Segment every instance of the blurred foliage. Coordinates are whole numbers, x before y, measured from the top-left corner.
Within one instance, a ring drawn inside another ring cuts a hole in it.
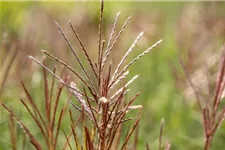
[[[193,78],[197,76],[195,73],[200,70],[200,78],[196,79],[196,83],[207,93],[205,83],[199,83],[205,74],[200,68],[204,68],[204,64],[213,63],[210,72],[210,79],[212,83],[212,88],[215,80],[216,65],[221,52],[219,50],[225,38],[225,6],[223,2],[105,2],[104,27],[104,33],[105,39],[107,39],[116,13],[121,10],[121,16],[119,20],[119,28],[122,28],[123,20],[130,15],[133,16],[130,24],[116,48],[113,57],[113,63],[117,63],[129,45],[139,32],[144,31],[146,35],[141,40],[132,56],[137,55],[158,40],[163,39],[163,44],[146,56],[131,69],[130,78],[137,73],[140,75],[139,79],[130,86],[131,92],[127,95],[127,99],[131,97],[133,92],[141,91],[141,95],[138,100],[138,103],[143,105],[142,117],[139,127],[138,149],[143,149],[146,142],[149,143],[152,149],[156,149],[158,144],[159,126],[161,118],[165,118],[165,129],[163,139],[164,143],[167,139],[171,142],[173,150],[178,150],[183,149],[188,150],[199,149],[203,149],[203,128],[201,124],[202,119],[195,102],[195,98],[187,83],[183,72],[178,62],[179,57],[184,60],[185,64]],[[75,67],[77,66],[66,45],[58,31],[54,23],[55,19],[60,24],[74,46],[79,52],[79,47],[75,41],[69,27],[68,19],[74,24],[81,38],[89,51],[93,60],[96,56],[98,28],[99,8],[99,2],[1,2],[1,8],[0,13],[1,21],[1,50],[7,53],[13,44],[18,51],[18,55],[22,56],[23,64],[18,71],[8,77],[4,87],[5,89],[0,98],[15,110],[21,118],[29,124],[29,117],[20,106],[18,99],[23,95],[19,82],[23,79],[36,100],[42,102],[44,94],[41,93],[42,83],[41,71],[40,67],[27,60],[27,55],[32,55],[38,58],[42,56],[40,49],[46,49],[63,60]],[[0,149],[10,149],[7,127],[7,115],[1,107]],[[216,135],[212,145],[212,149],[217,150],[224,147],[225,139],[225,126],[224,124]],[[50,68],[54,65],[54,61],[49,60]],[[1,56],[1,63],[4,63],[4,57]],[[207,100],[208,96],[204,95],[202,99]],[[215,60],[208,59],[215,55]],[[62,133],[60,138],[65,139]],[[63,97],[66,99],[66,93]]]

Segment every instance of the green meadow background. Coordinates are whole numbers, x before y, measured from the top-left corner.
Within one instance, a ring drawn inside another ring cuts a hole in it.
[[[117,64],[138,34],[143,31],[145,34],[133,52],[129,57],[129,61],[157,41],[163,39],[162,43],[136,63],[131,69],[128,79],[131,79],[134,75],[138,74],[139,78],[129,86],[130,91],[125,97],[127,100],[133,96],[135,92],[141,92],[140,97],[136,100],[135,104],[143,105],[139,127],[138,149],[144,149],[147,142],[153,150],[158,148],[158,139],[161,119],[164,118],[165,122],[163,136],[163,144],[168,140],[171,144],[171,150],[194,150],[203,149],[204,143],[204,137],[201,114],[198,109],[193,91],[187,81],[184,72],[179,63],[180,58],[201,94],[202,103],[204,104],[213,97],[213,88],[215,85],[216,74],[218,67],[218,62],[221,53],[220,48],[223,45],[225,37],[225,2],[118,2],[106,2],[104,12],[104,39],[107,40],[109,36],[113,22],[117,12],[121,10],[118,26],[116,32],[120,30],[124,22],[128,16],[132,15],[132,19],[119,42],[116,46],[111,57],[113,64]],[[32,122],[31,118],[19,101],[20,97],[24,97],[24,93],[21,87],[20,81],[24,81],[25,84],[34,98],[39,107],[43,107],[44,98],[43,87],[42,68],[27,58],[29,54],[41,60],[42,56],[41,49],[45,49],[71,65],[77,70],[80,70],[75,59],[58,31],[54,21],[58,22],[69,38],[83,61],[84,57],[70,29],[69,19],[76,28],[92,59],[95,60],[97,55],[98,39],[99,7],[99,2],[1,2],[0,16],[1,27],[0,68],[7,62],[7,55],[16,51],[17,55],[16,59],[3,86],[1,86],[0,100],[7,104],[27,125],[37,137],[41,139],[40,132]],[[0,150],[11,149],[10,140],[7,122],[8,116],[7,112],[1,106],[0,127]],[[212,150],[222,150],[225,146],[225,124],[223,124],[216,134],[211,147]],[[60,100],[60,105],[64,105],[68,97],[68,91],[66,88]],[[22,146],[22,132],[18,125],[18,147]],[[69,119],[63,120],[63,127],[67,132],[69,128]],[[48,65],[51,69],[55,65],[54,61],[47,59]],[[65,141],[64,133],[60,133],[59,141]],[[33,148],[27,139],[26,148],[31,149]],[[134,116],[137,112],[133,111],[129,116]],[[75,81],[77,80],[71,73],[71,77]],[[78,112],[74,109],[74,113],[78,116]]]

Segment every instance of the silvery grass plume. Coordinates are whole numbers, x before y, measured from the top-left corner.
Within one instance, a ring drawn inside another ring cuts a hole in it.
[[[133,103],[140,93],[136,93],[130,101],[124,103],[124,95],[130,90],[126,88],[139,76],[136,75],[126,83],[119,87],[118,86],[120,82],[126,79],[130,68],[134,63],[149,52],[159,44],[162,40],[157,41],[154,45],[149,47],[135,58],[129,62],[127,62],[127,58],[137,44],[140,39],[144,34],[144,32],[140,33],[131,45],[113,72],[112,65],[110,62],[109,57],[113,52],[115,46],[125,30],[131,19],[131,16],[126,20],[120,31],[116,34],[116,28],[120,13],[117,13],[111,32],[109,36],[109,40],[105,42],[102,35],[103,29],[103,20],[104,4],[102,0],[100,3],[100,16],[98,38],[98,57],[96,62],[93,61],[74,27],[71,22],[69,22],[71,29],[73,32],[75,37],[79,44],[89,66],[84,66],[82,61],[58,23],[56,22],[58,29],[74,56],[83,72],[79,73],[68,64],[44,50],[41,50],[44,54],[62,65],[70,71],[81,81],[82,85],[81,84],[82,89],[78,88],[77,84],[72,81],[68,83],[63,80],[56,74],[52,71],[44,64],[43,64],[35,58],[31,56],[28,57],[40,65],[55,77],[58,81],[69,89],[76,98],[79,104],[78,105],[70,100],[68,101],[70,105],[76,108],[83,115],[84,119],[87,118],[95,126],[92,128],[88,127],[84,124],[83,124],[85,140],[81,143],[76,135],[73,119],[71,119],[71,128],[75,141],[77,149],[81,149],[85,147],[87,149],[99,149],[104,150],[111,149],[113,145],[117,149],[119,140],[115,140],[123,125],[123,123],[134,119],[132,118],[126,118],[126,114],[130,111],[142,108],[142,105],[132,105]],[[139,122],[139,117],[137,117],[132,128],[126,136],[121,146],[121,150],[125,148],[130,138]],[[67,137],[68,145],[70,145],[70,138]],[[86,71],[90,68],[91,72]],[[114,90],[117,86],[118,90]],[[95,77],[91,76],[92,73]]]

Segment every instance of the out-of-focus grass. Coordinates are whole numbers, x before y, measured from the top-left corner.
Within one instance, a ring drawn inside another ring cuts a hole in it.
[[[141,91],[141,95],[137,101],[144,106],[140,125],[138,145],[138,149],[143,149],[147,141],[153,149],[157,149],[159,129],[159,125],[161,118],[165,118],[165,129],[163,139],[163,143],[168,139],[172,145],[172,149],[201,149],[203,146],[203,128],[201,124],[202,119],[197,109],[194,97],[187,97],[183,92],[188,85],[186,84],[183,73],[178,63],[178,56],[187,61],[187,66],[191,73],[198,69],[198,64],[191,66],[192,62],[199,60],[194,54],[200,54],[211,45],[212,53],[220,54],[217,50],[223,41],[225,31],[222,27],[225,23],[222,3],[195,2],[105,2],[105,9],[104,24],[105,38],[107,38],[116,12],[122,10],[119,24],[119,28],[123,25],[123,20],[130,15],[134,16],[129,26],[119,44],[116,48],[113,57],[116,64],[131,42],[140,31],[145,31],[145,37],[141,40],[134,53],[133,56],[140,53],[157,40],[163,38],[163,44],[142,59],[142,60],[132,67],[130,77],[137,73],[140,74],[138,81],[131,85],[131,91],[126,97],[132,97],[133,91]],[[76,68],[77,65],[73,58],[70,54],[54,23],[54,20],[58,21],[69,37],[75,47],[79,51],[71,32],[70,32],[67,20],[71,20],[76,27],[82,39],[86,45],[93,58],[96,56],[97,42],[99,7],[99,3],[95,2],[20,2],[1,2],[1,44],[5,44],[5,50],[11,43],[16,44],[19,51],[24,57],[26,61],[26,55],[31,54],[40,58],[41,54],[40,49],[45,49],[55,54]],[[19,113],[21,118],[29,123],[29,117],[23,112],[18,101],[21,89],[18,83],[20,79],[25,81],[34,97],[42,103],[41,92],[41,77],[40,68],[30,63],[13,76],[7,80],[2,100],[7,103]],[[8,135],[5,111],[1,109],[1,134],[0,138],[2,149],[8,148]],[[224,124],[217,134],[211,148],[216,150],[224,147],[225,135],[225,128]],[[204,38],[211,37],[209,42],[196,42],[204,36]],[[192,46],[197,43],[200,47]],[[217,30],[213,31],[215,25]],[[4,39],[8,42],[3,43]],[[23,77],[18,79],[17,76]],[[218,21],[220,23],[217,28]],[[63,133],[61,138],[64,138]]]

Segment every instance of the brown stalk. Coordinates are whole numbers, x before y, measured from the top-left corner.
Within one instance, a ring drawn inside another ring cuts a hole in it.
[[[117,121],[115,116],[116,116],[117,113],[119,109],[119,107],[122,101],[124,89],[123,88],[123,92],[121,92],[121,94],[118,98],[118,99],[112,108],[112,110],[110,112],[107,123],[109,123],[112,119],[112,123],[110,124],[112,124]],[[109,129],[109,132],[107,136],[108,136],[108,142],[106,143],[109,143],[111,139],[110,138],[113,132],[114,128],[114,127],[113,125],[111,129]],[[114,117],[112,117],[112,114],[114,113]],[[115,113],[114,111],[115,107],[116,108]]]
[[[102,111],[102,122],[104,129],[107,125],[108,111],[109,109],[109,102],[107,101],[108,102],[103,102],[101,103]]]
[[[136,128],[140,120],[140,118],[138,118],[133,127],[131,131],[128,136],[127,136],[125,141],[121,149],[121,150],[124,149],[124,148],[126,145],[131,136]]]
[[[111,125],[112,126],[119,124],[121,124],[131,120],[133,120],[133,118],[131,117],[126,119],[119,121],[121,122],[116,122]]]
[[[71,128],[73,127],[74,129],[76,127],[81,118],[81,116],[78,117],[76,121],[77,122],[74,122],[71,109],[69,109],[69,113],[71,124]],[[67,141],[70,141],[71,137],[75,136],[73,135],[73,131],[71,130],[71,131],[67,137],[68,140]],[[66,150],[68,145],[68,142],[65,142],[64,147],[63,145],[63,150]],[[77,148],[78,150],[78,147]]]
[[[46,114],[48,125],[49,125],[48,128],[50,128],[50,124],[51,120],[50,121],[51,117],[50,118],[51,111],[50,113],[51,110],[49,106],[50,103],[49,100],[50,102],[49,97],[49,93],[48,84],[47,77],[47,73],[45,69],[43,69],[44,84],[44,92],[45,100]],[[43,63],[46,67],[46,58],[44,58]]]
[[[68,103],[72,105],[70,106],[72,106],[76,109],[81,113],[82,113],[82,109],[75,105],[70,101],[68,99]],[[93,124],[94,122],[94,120],[90,117],[92,116],[90,116],[85,113],[83,115],[89,119],[91,121],[92,121]],[[82,105],[82,107],[83,107],[83,106]]]
[[[215,124],[213,129],[212,129],[211,133],[215,133],[217,128],[221,125],[225,118],[225,109],[224,107],[222,111],[218,116],[218,120]]]
[[[121,122],[121,121],[124,117],[128,108],[134,101],[140,93],[137,93],[128,103],[125,108],[125,110],[120,114],[122,115],[117,115],[118,117],[117,118],[119,119],[115,119],[115,121],[120,120],[117,122]],[[119,123],[116,127],[115,125],[115,130],[113,131],[112,138],[110,139],[112,139],[108,145],[107,149],[110,149],[111,146],[116,133],[120,124]]]
[[[58,58],[54,56],[48,52],[44,50],[41,51],[49,57],[53,59],[58,62],[64,66],[76,75],[86,86],[89,86],[89,84],[75,71],[72,67],[68,65],[64,62]]]
[[[56,114],[57,110],[60,97],[62,92],[63,86],[63,84],[62,86],[59,82],[58,85],[56,97],[54,106],[52,119],[51,126],[51,131],[54,131],[54,129]]]
[[[55,78],[56,77],[52,76],[52,80],[50,92],[50,94],[49,98],[50,96],[49,105],[48,107],[50,108],[50,117],[51,119],[51,115],[52,111],[51,113],[52,107],[53,93],[53,91],[55,83]],[[54,67],[53,72],[54,73],[56,73],[56,67]]]
[[[125,107],[121,114],[122,115],[118,115],[119,117],[117,118],[121,118],[119,120],[119,122],[121,122],[123,118],[124,118],[127,111],[129,107],[130,105],[131,107],[131,105],[134,101],[140,94],[140,92],[136,94],[128,103]]]
[[[63,150],[67,150],[67,149],[69,143],[67,141],[68,141],[71,142],[70,141],[73,136],[72,131],[68,134],[67,139],[66,143],[65,141],[63,148]]]
[[[224,107],[222,111],[217,117],[219,105],[220,105],[221,97],[223,91],[225,87],[225,80],[224,76],[225,72],[225,51],[223,51],[223,54],[221,58],[220,64],[220,68],[218,72],[216,84],[215,94],[211,116],[209,114],[209,110],[203,111],[203,118],[205,129],[205,150],[207,150],[209,149],[216,131],[218,128],[222,123],[224,119],[225,109]]]
[[[71,123],[74,124],[74,122],[71,109],[69,109],[69,114]],[[79,116],[78,120],[80,118]]]
[[[93,84],[91,79],[87,72],[87,71],[83,65],[80,59],[74,49],[71,44],[68,40],[68,39],[57,22],[55,22],[61,34],[65,40],[72,52],[76,58],[83,71],[88,79],[88,80],[91,84],[93,88],[94,89],[95,89],[94,84]]]
[[[69,85],[60,78],[60,77],[53,73],[53,71],[52,71],[47,67],[38,61],[38,60],[31,56],[28,57],[44,68],[50,73],[58,80],[59,80],[60,84],[61,83],[70,89],[74,90],[84,96],[84,94],[79,91],[78,91],[74,88]],[[92,99],[91,97],[90,99]]]
[[[66,110],[66,107],[62,108],[64,109],[61,109],[59,118],[57,124],[56,134],[54,138],[53,150],[57,149],[56,148],[57,140],[58,140],[58,136],[61,124],[62,119],[64,114]]]
[[[202,111],[201,100],[198,92],[196,87],[192,81],[183,63],[180,59],[179,62],[181,66],[184,71],[186,77],[189,83],[193,90],[197,101],[198,107],[200,110],[201,111]]]
[[[101,48],[101,52],[99,66],[99,70],[98,83],[99,91],[101,91],[101,87],[102,77],[103,70],[102,72],[102,60],[103,54],[103,50],[105,46],[105,41],[103,41],[102,44]]]
[[[108,114],[109,104],[108,99],[106,102],[102,101],[101,104],[102,111],[101,116],[102,116],[101,129],[101,136],[102,134],[101,142],[100,146],[102,150],[104,150],[106,147],[106,138],[107,134],[105,133],[108,131],[106,131],[108,123],[107,120]]]
[[[48,115],[49,113],[49,118],[50,118],[48,122],[48,138],[50,145],[50,149],[52,150],[54,147],[53,142],[54,134],[53,136],[54,130],[55,118],[56,112],[58,105],[59,97],[61,96],[59,96],[61,92],[58,91],[56,98],[55,105],[54,103],[54,108],[52,116],[51,117],[51,112],[52,108],[51,105],[52,101],[52,97],[54,85],[55,79],[53,75],[52,84],[52,85],[50,93],[50,99],[48,103],[47,102],[48,107],[46,107],[47,110],[45,111],[49,112]],[[55,73],[56,69],[54,67],[53,73]],[[43,68],[44,72],[46,72],[47,73],[45,68],[44,70]],[[58,85],[58,90],[60,87],[60,85]],[[46,79],[47,77],[46,73],[44,76],[46,76]],[[63,70],[61,75],[62,76],[63,74]],[[48,94],[47,96],[49,96]]]
[[[112,108],[108,117],[108,119],[107,124],[111,119],[112,113],[113,113],[115,108],[117,107],[117,111],[115,112],[117,112],[120,104],[124,95],[123,94],[123,93],[125,89],[126,88],[124,88],[120,95],[115,103],[112,107]]]
[[[93,101],[97,103],[98,103],[98,95],[97,95],[94,93],[93,92],[91,88],[89,87],[87,87],[89,91],[93,97],[94,98],[88,97],[88,98]]]
[[[215,118],[216,113],[218,109],[220,103],[220,99],[223,89],[224,91],[224,85],[222,84],[225,84],[224,77],[225,79],[225,47],[223,53],[223,55],[220,62],[220,68],[218,73],[216,85],[215,96],[213,106],[213,118]]]
[[[203,108],[203,118],[205,133],[205,137],[208,138],[206,137],[210,134],[211,130],[210,132],[211,129],[210,126],[210,122],[209,109],[207,108]]]
[[[5,104],[0,101],[1,104],[9,114],[13,115],[12,116],[17,122],[24,131],[27,136],[28,136],[30,141],[34,147],[38,150],[42,150],[42,146],[40,144],[36,138],[35,140],[35,138],[30,131],[23,123],[22,121],[17,118],[14,114]]]
[[[73,135],[75,142],[77,150],[80,150],[81,148],[80,143],[79,145],[78,137],[77,136],[74,128],[72,124],[71,127]]]
[[[125,136],[127,138],[129,134],[130,128],[130,126],[128,126],[127,129]],[[123,149],[126,150],[128,150],[127,145],[130,143],[127,142]],[[122,150],[122,148],[120,149]],[[124,143],[123,142],[123,144],[124,144]],[[123,146],[123,145],[122,144],[122,146]]]
[[[45,132],[40,122],[39,121],[33,114],[30,110],[26,103],[21,99],[20,99],[22,103],[25,107],[35,122],[39,128],[41,132],[45,139],[47,145],[49,145],[47,137]]]
[[[207,150],[209,149],[211,143],[214,136],[216,132],[216,131],[220,125],[221,125],[225,118],[225,108],[224,108],[221,113],[218,117],[217,123],[216,121],[215,124],[211,130],[209,134],[210,139],[206,140],[205,143],[205,148],[207,148]]]
[[[37,118],[39,117],[40,118],[42,123],[43,123],[45,129],[47,132],[47,128],[48,129],[46,124],[41,114],[40,113],[40,112],[33,100],[31,96],[27,90],[23,82],[21,82],[22,86],[24,90],[28,100],[30,103],[33,109],[35,117]],[[38,117],[37,116],[38,114]]]
[[[88,147],[88,150],[94,150],[94,148],[90,135],[90,133],[87,127],[84,127],[85,131],[86,143],[86,147]]]
[[[93,111],[92,107],[88,98],[86,92],[85,88],[83,88],[86,100],[88,104],[89,109],[90,108],[92,116],[91,118],[93,118],[95,126],[96,126],[99,134],[101,134],[101,130],[100,129],[96,118]]]
[[[100,70],[100,65],[101,61],[100,63],[101,57],[100,59],[101,55],[101,48],[102,48],[101,44],[102,40],[102,36],[103,22],[103,16],[104,8],[104,4],[103,0],[100,0],[100,14],[99,27],[99,31],[98,38],[99,36],[98,41],[98,62],[99,68]]]
[[[122,116],[120,116],[125,109],[122,111],[123,110],[119,107],[122,105],[122,100],[123,99],[119,100],[119,102],[116,107],[116,108],[113,119],[112,123],[116,122],[120,122],[117,120]],[[122,96],[123,96],[123,95],[121,92]]]
[[[115,149],[113,150],[117,150],[120,148],[118,148],[120,143],[122,132],[122,125],[120,125],[118,129],[114,139],[113,146],[111,146]]]
[[[51,105],[50,98],[52,102],[52,97],[54,85],[54,75],[53,78],[50,96],[49,93],[47,77],[47,73],[44,69],[43,71],[44,79],[44,85],[45,103],[45,108],[48,127],[46,124],[41,114],[39,109],[38,109],[31,96],[27,90],[22,81],[21,83],[26,95],[31,107],[32,107],[33,111],[33,113],[31,110],[24,100],[22,99],[21,98],[21,102],[25,107],[39,128],[42,134],[43,135],[49,150],[53,150],[55,149],[55,145],[52,144],[55,144],[51,142],[53,142],[53,135],[55,119],[56,110],[58,106],[59,94],[56,99],[56,103],[54,106],[54,112],[52,117],[53,119],[51,123]],[[63,84],[61,87],[59,82],[59,89],[62,88]],[[60,125],[59,123],[57,129],[59,129]],[[45,59],[43,63],[44,65],[45,63]],[[60,93],[59,91],[58,93]],[[56,138],[55,140],[57,140]]]
[[[210,122],[209,118],[208,109],[207,108],[203,108],[203,119],[204,125],[205,139],[205,150],[208,150],[210,146],[211,141],[210,128],[209,122],[210,124],[209,120]]]
[[[74,129],[80,120],[81,116],[79,116],[77,120],[75,121],[77,122],[74,122],[71,109],[69,109],[69,113],[71,124],[72,127],[73,125]],[[67,137],[67,142],[64,143],[63,150],[66,150],[69,143],[68,144],[68,140],[70,142],[71,137],[73,137],[73,132],[71,129],[71,131]]]
[[[211,138],[209,137],[208,136],[205,140],[205,143],[204,150],[209,150],[211,142]]]
[[[69,109],[70,119],[73,126],[78,126],[76,125],[80,122],[81,118],[81,114],[77,119],[76,122],[74,122],[71,109]]]
[[[69,138],[67,136],[64,130],[63,131],[64,135],[66,139],[68,145],[70,149],[71,150],[72,150],[72,149]]]
[[[111,71],[111,65],[110,63],[108,70],[108,71],[105,78],[103,79],[103,83],[101,93],[102,96],[107,97],[108,97],[108,93],[109,91],[108,87],[110,79]]]
[[[27,98],[32,107],[33,111],[35,115],[35,117],[37,117],[37,111],[38,113],[37,109],[38,110],[36,105],[33,100],[33,99],[28,91],[25,86],[23,82],[21,80],[21,84]],[[38,114],[40,116],[38,117],[42,118],[43,121],[42,121],[44,124],[44,121],[40,114]],[[46,128],[47,130],[47,127],[45,124]]]
[[[72,132],[71,132],[74,138],[77,150],[80,150],[81,149],[79,143],[75,130],[76,125],[77,127],[78,121],[79,123],[82,117],[82,115],[80,115],[76,121],[75,123],[73,120],[73,118],[71,110],[69,108],[69,112],[71,123],[72,123],[71,126]]]
[[[76,38],[80,45],[82,50],[83,50],[84,53],[88,62],[89,62],[89,64],[91,67],[96,77],[97,79],[98,77],[96,71],[94,68],[94,66],[87,52],[87,51],[84,46],[80,38],[79,37],[78,33],[77,32],[73,26],[71,22],[69,22],[71,28],[73,32],[76,37]]]

